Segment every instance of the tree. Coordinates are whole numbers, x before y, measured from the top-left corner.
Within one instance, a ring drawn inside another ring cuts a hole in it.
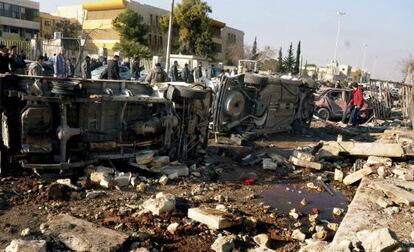
[[[183,1],[174,8],[173,29],[173,47],[172,45],[173,52],[180,52],[186,54],[194,54],[198,56],[209,57],[213,57],[213,46],[212,35],[210,29],[210,21],[208,14],[212,12],[210,6],[205,2],[201,0],[181,0]],[[169,18],[169,14],[161,18],[161,27],[164,32],[168,30]]]
[[[148,58],[151,56],[151,52],[148,47],[147,36],[149,29],[148,25],[143,23],[143,17],[136,12],[129,9],[122,13],[116,18],[112,22],[113,27],[114,25],[115,30],[119,32],[120,36],[120,42],[115,44],[114,49],[123,52],[126,57],[135,57]]]
[[[289,73],[293,73],[293,68],[295,64],[295,59],[293,55],[293,51],[292,44],[291,42],[288,52],[288,56],[284,59],[284,64],[283,62],[284,68],[284,70]]]
[[[255,37],[255,38],[252,49],[251,55],[252,55],[251,59],[254,60],[257,58],[257,37]]]
[[[295,75],[299,74],[300,72],[300,63],[301,47],[301,41],[299,41],[297,46],[296,55],[296,59],[294,68],[293,73]]]
[[[243,53],[243,48],[235,44],[231,44],[227,45],[227,48],[225,56],[227,66],[228,65],[232,65],[234,66],[238,64],[238,60],[242,59],[243,57],[244,51]]]
[[[402,67],[401,72],[403,73],[405,82],[408,84],[414,85],[414,58],[411,54],[409,57],[401,61]]]
[[[285,71],[283,58],[282,51],[282,47],[280,47],[278,54],[278,61],[279,67],[278,72],[280,73],[284,73]]]
[[[79,36],[81,31],[82,31],[82,27],[80,24],[71,22],[69,20],[65,19],[56,23],[55,28],[55,29],[57,32],[61,32],[63,37],[76,38]]]

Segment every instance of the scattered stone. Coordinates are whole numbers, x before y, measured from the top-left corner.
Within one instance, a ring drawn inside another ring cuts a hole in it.
[[[176,176],[180,177],[189,175],[189,168],[184,164],[170,164],[165,166],[164,165],[161,169],[161,172],[166,175],[169,176],[175,174],[176,174]]]
[[[414,241],[414,231],[412,231],[410,235],[412,241]]]
[[[230,252],[234,249],[235,245],[234,242],[236,241],[237,237],[234,235],[230,235],[226,236],[221,236],[217,238],[211,246],[210,248],[214,251],[217,252]]]
[[[248,228],[255,229],[257,225],[258,221],[255,217],[249,216],[250,217],[246,217],[243,221],[243,225]]]
[[[254,236],[253,239],[255,243],[261,247],[268,247],[269,243],[270,240],[268,235],[266,234],[261,234]]]
[[[407,181],[413,181],[414,179],[414,169],[413,169],[396,168],[392,170],[393,175],[394,174],[400,179]]]
[[[65,246],[74,251],[103,251],[102,247],[106,249],[104,251],[116,251],[120,249],[128,239],[128,236],[122,233],[103,227],[98,226],[90,222],[70,216],[70,215],[61,214],[56,216],[52,216],[48,221],[49,229],[53,235],[57,237]]]
[[[386,174],[387,176],[386,168],[384,166],[380,166],[377,170],[377,174],[378,174],[380,178],[385,178]]]
[[[49,228],[49,225],[46,223],[42,223],[39,228],[39,229],[42,234],[46,234]]]
[[[413,188],[412,182],[408,182],[402,181],[398,185],[396,184],[392,184],[384,182],[380,182],[376,183],[373,185],[375,189],[379,190],[384,192],[390,200],[399,204],[404,204],[410,206],[414,206],[414,193],[412,192]],[[404,189],[406,186],[407,190]]]
[[[329,248],[329,251],[342,252],[351,252],[351,250],[352,242],[348,240],[343,240],[338,243],[332,244],[331,245]]]
[[[278,165],[276,164],[278,163],[274,162],[271,158],[264,158],[263,161],[263,169],[266,170],[276,170]]]
[[[163,186],[167,185],[168,181],[168,177],[164,175],[159,179],[158,183],[159,182],[161,185],[165,185]]]
[[[372,173],[373,171],[371,167],[366,167],[364,168],[359,170],[353,173],[348,175],[343,179],[343,183],[346,185],[350,185],[362,179],[363,177],[368,175]]]
[[[136,158],[136,163],[139,165],[146,165],[151,163],[154,159],[154,155],[155,155],[154,151],[150,150],[145,150],[137,153]]]
[[[115,185],[121,188],[125,188],[128,187],[131,181],[132,175],[130,174],[124,174],[122,173],[114,177],[113,181]]]
[[[383,228],[371,231],[365,230],[358,232],[357,235],[358,239],[362,242],[362,246],[365,250],[366,251],[393,251],[399,247],[399,242],[393,238],[393,237],[388,228]]]
[[[342,182],[344,177],[344,173],[340,170],[339,169],[335,169],[334,178],[335,181]]]
[[[174,223],[170,224],[167,228],[167,231],[172,234],[173,234],[173,235],[177,233],[179,225],[181,224],[178,223]]]
[[[333,213],[335,216],[339,216],[343,215],[344,211],[344,209],[340,208],[335,208],[333,209]]]
[[[75,190],[79,190],[81,189],[77,186],[71,183],[71,181],[68,177],[67,179],[60,179],[56,180],[56,183],[60,184],[65,185]]]
[[[141,183],[137,185],[137,190],[141,192],[145,192],[147,188],[147,185],[143,182],[141,182]]]
[[[339,226],[339,224],[337,223],[328,223],[327,226],[328,229],[333,231],[336,232],[338,230]]]
[[[215,209],[226,212],[228,212],[228,209],[226,208],[227,207],[221,204],[218,204]]]
[[[5,252],[47,252],[47,244],[45,240],[34,240],[30,241],[24,240],[14,240],[6,247]]]
[[[129,252],[149,252],[151,251],[146,248],[142,247],[138,248],[137,248]]]
[[[369,156],[366,163],[369,166],[382,166],[391,167],[392,165],[392,160],[390,158],[382,157],[373,156]]]
[[[91,191],[87,191],[86,194],[86,198],[90,198],[91,199],[100,197],[106,195],[106,192],[104,191],[97,190],[93,190]]]
[[[172,212],[175,208],[176,201],[175,196],[171,195],[173,194],[168,194],[158,193],[155,199],[149,199],[144,202],[142,206],[144,210],[148,210],[152,212],[152,214],[157,215],[168,212]]]
[[[151,163],[151,167],[154,168],[160,168],[164,166],[169,164],[170,163],[170,159],[169,156],[157,156],[155,157],[154,157]]]
[[[300,203],[302,206],[307,206],[308,202],[307,202],[306,198],[303,198]]]
[[[294,149],[293,156],[301,160],[311,162],[315,160],[315,156],[311,154],[304,152],[296,150],[295,151]]]
[[[289,211],[289,216],[290,216],[295,219],[298,219],[299,218],[299,214],[295,208],[293,209],[291,209],[290,213]]]
[[[322,170],[323,167],[321,163],[312,162],[308,161],[301,160],[295,157],[291,156],[289,160],[293,165],[301,167],[310,168],[317,170]]]
[[[400,208],[398,207],[388,207],[384,209],[384,212],[389,215],[392,215],[400,212]]]
[[[242,218],[236,217],[226,212],[211,208],[190,208],[188,211],[188,216],[189,218],[207,225],[211,229],[223,229],[231,227],[240,225],[242,222]]]
[[[298,229],[296,229],[292,232],[291,237],[291,238],[295,240],[302,241],[302,242],[305,241],[306,237],[307,236]]]
[[[311,189],[317,190],[320,188],[313,183],[314,182],[310,182],[306,184],[307,187]]]
[[[28,236],[32,233],[31,232],[30,228],[26,228],[21,231],[21,236],[24,237]]]
[[[312,238],[317,240],[324,241],[327,239],[328,235],[327,231],[325,230],[319,230],[321,231],[317,231],[314,235],[313,233]]]
[[[379,197],[378,197],[375,203],[381,207],[382,208],[386,208],[393,205],[393,202],[389,199],[381,196]]]
[[[327,251],[328,243],[329,242],[312,239],[307,239],[306,241],[305,239],[306,244],[304,247],[303,245],[299,251],[300,252],[318,252]],[[337,251],[335,250],[335,252],[339,252]]]

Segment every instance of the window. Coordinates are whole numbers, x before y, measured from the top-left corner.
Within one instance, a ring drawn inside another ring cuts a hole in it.
[[[10,27],[10,31],[8,32],[12,33],[19,34],[19,31],[20,29],[16,27]]]
[[[153,24],[153,16],[154,15],[150,14],[150,25],[152,28]]]
[[[11,5],[9,4],[4,3],[4,16],[6,17],[10,17],[12,16],[11,9]]]
[[[158,40],[157,36],[154,36],[154,47],[157,48],[158,46]]]
[[[159,27],[159,18],[160,17],[156,16],[156,27]]]
[[[152,43],[152,39],[151,35],[148,35],[148,43],[151,48]]]
[[[163,48],[163,39],[161,35],[159,38],[159,46],[162,51]]]
[[[21,18],[20,13],[20,7],[15,5],[12,5],[11,7],[11,11],[12,15],[11,17],[16,19],[20,19]]]
[[[26,8],[22,7],[20,7],[20,18],[24,20],[28,19],[27,18],[26,13]]]
[[[222,51],[222,45],[217,43],[213,43],[213,51],[216,53],[221,53]]]
[[[44,21],[44,26],[46,27],[50,27],[51,25],[51,21],[47,20]]]
[[[4,3],[0,2],[0,16],[4,16]]]
[[[228,43],[232,44],[235,43],[236,43],[236,35],[231,33],[229,33],[228,36]]]

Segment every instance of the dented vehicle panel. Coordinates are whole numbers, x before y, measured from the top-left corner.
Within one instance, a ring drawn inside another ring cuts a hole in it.
[[[313,103],[313,86],[302,80],[294,80],[284,79],[277,76],[266,76],[255,74],[246,74],[231,78],[224,79],[217,90],[213,111],[213,131],[217,134],[235,133],[240,134],[247,132],[253,132],[257,134],[269,134],[289,131],[295,128],[299,129],[309,126],[314,108]]]
[[[2,167],[15,163],[25,168],[38,169],[57,169],[61,170],[79,167],[105,160],[122,159],[133,159],[142,149],[152,149],[175,160],[183,161],[196,160],[205,149],[207,144],[210,101],[211,97],[210,90],[198,86],[163,84],[156,89],[141,83],[126,81],[119,81],[68,79],[61,79],[49,77],[37,78],[26,76],[0,75],[1,121],[2,143],[1,147]]]

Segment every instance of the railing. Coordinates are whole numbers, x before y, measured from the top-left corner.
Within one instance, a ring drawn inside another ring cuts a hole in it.
[[[19,40],[9,39],[1,39],[0,41],[0,45],[1,44],[5,45],[10,48],[11,46],[16,45],[17,47],[18,52],[24,51],[22,52],[25,54],[27,59],[34,60],[36,56],[32,48],[31,43],[30,41]]]

